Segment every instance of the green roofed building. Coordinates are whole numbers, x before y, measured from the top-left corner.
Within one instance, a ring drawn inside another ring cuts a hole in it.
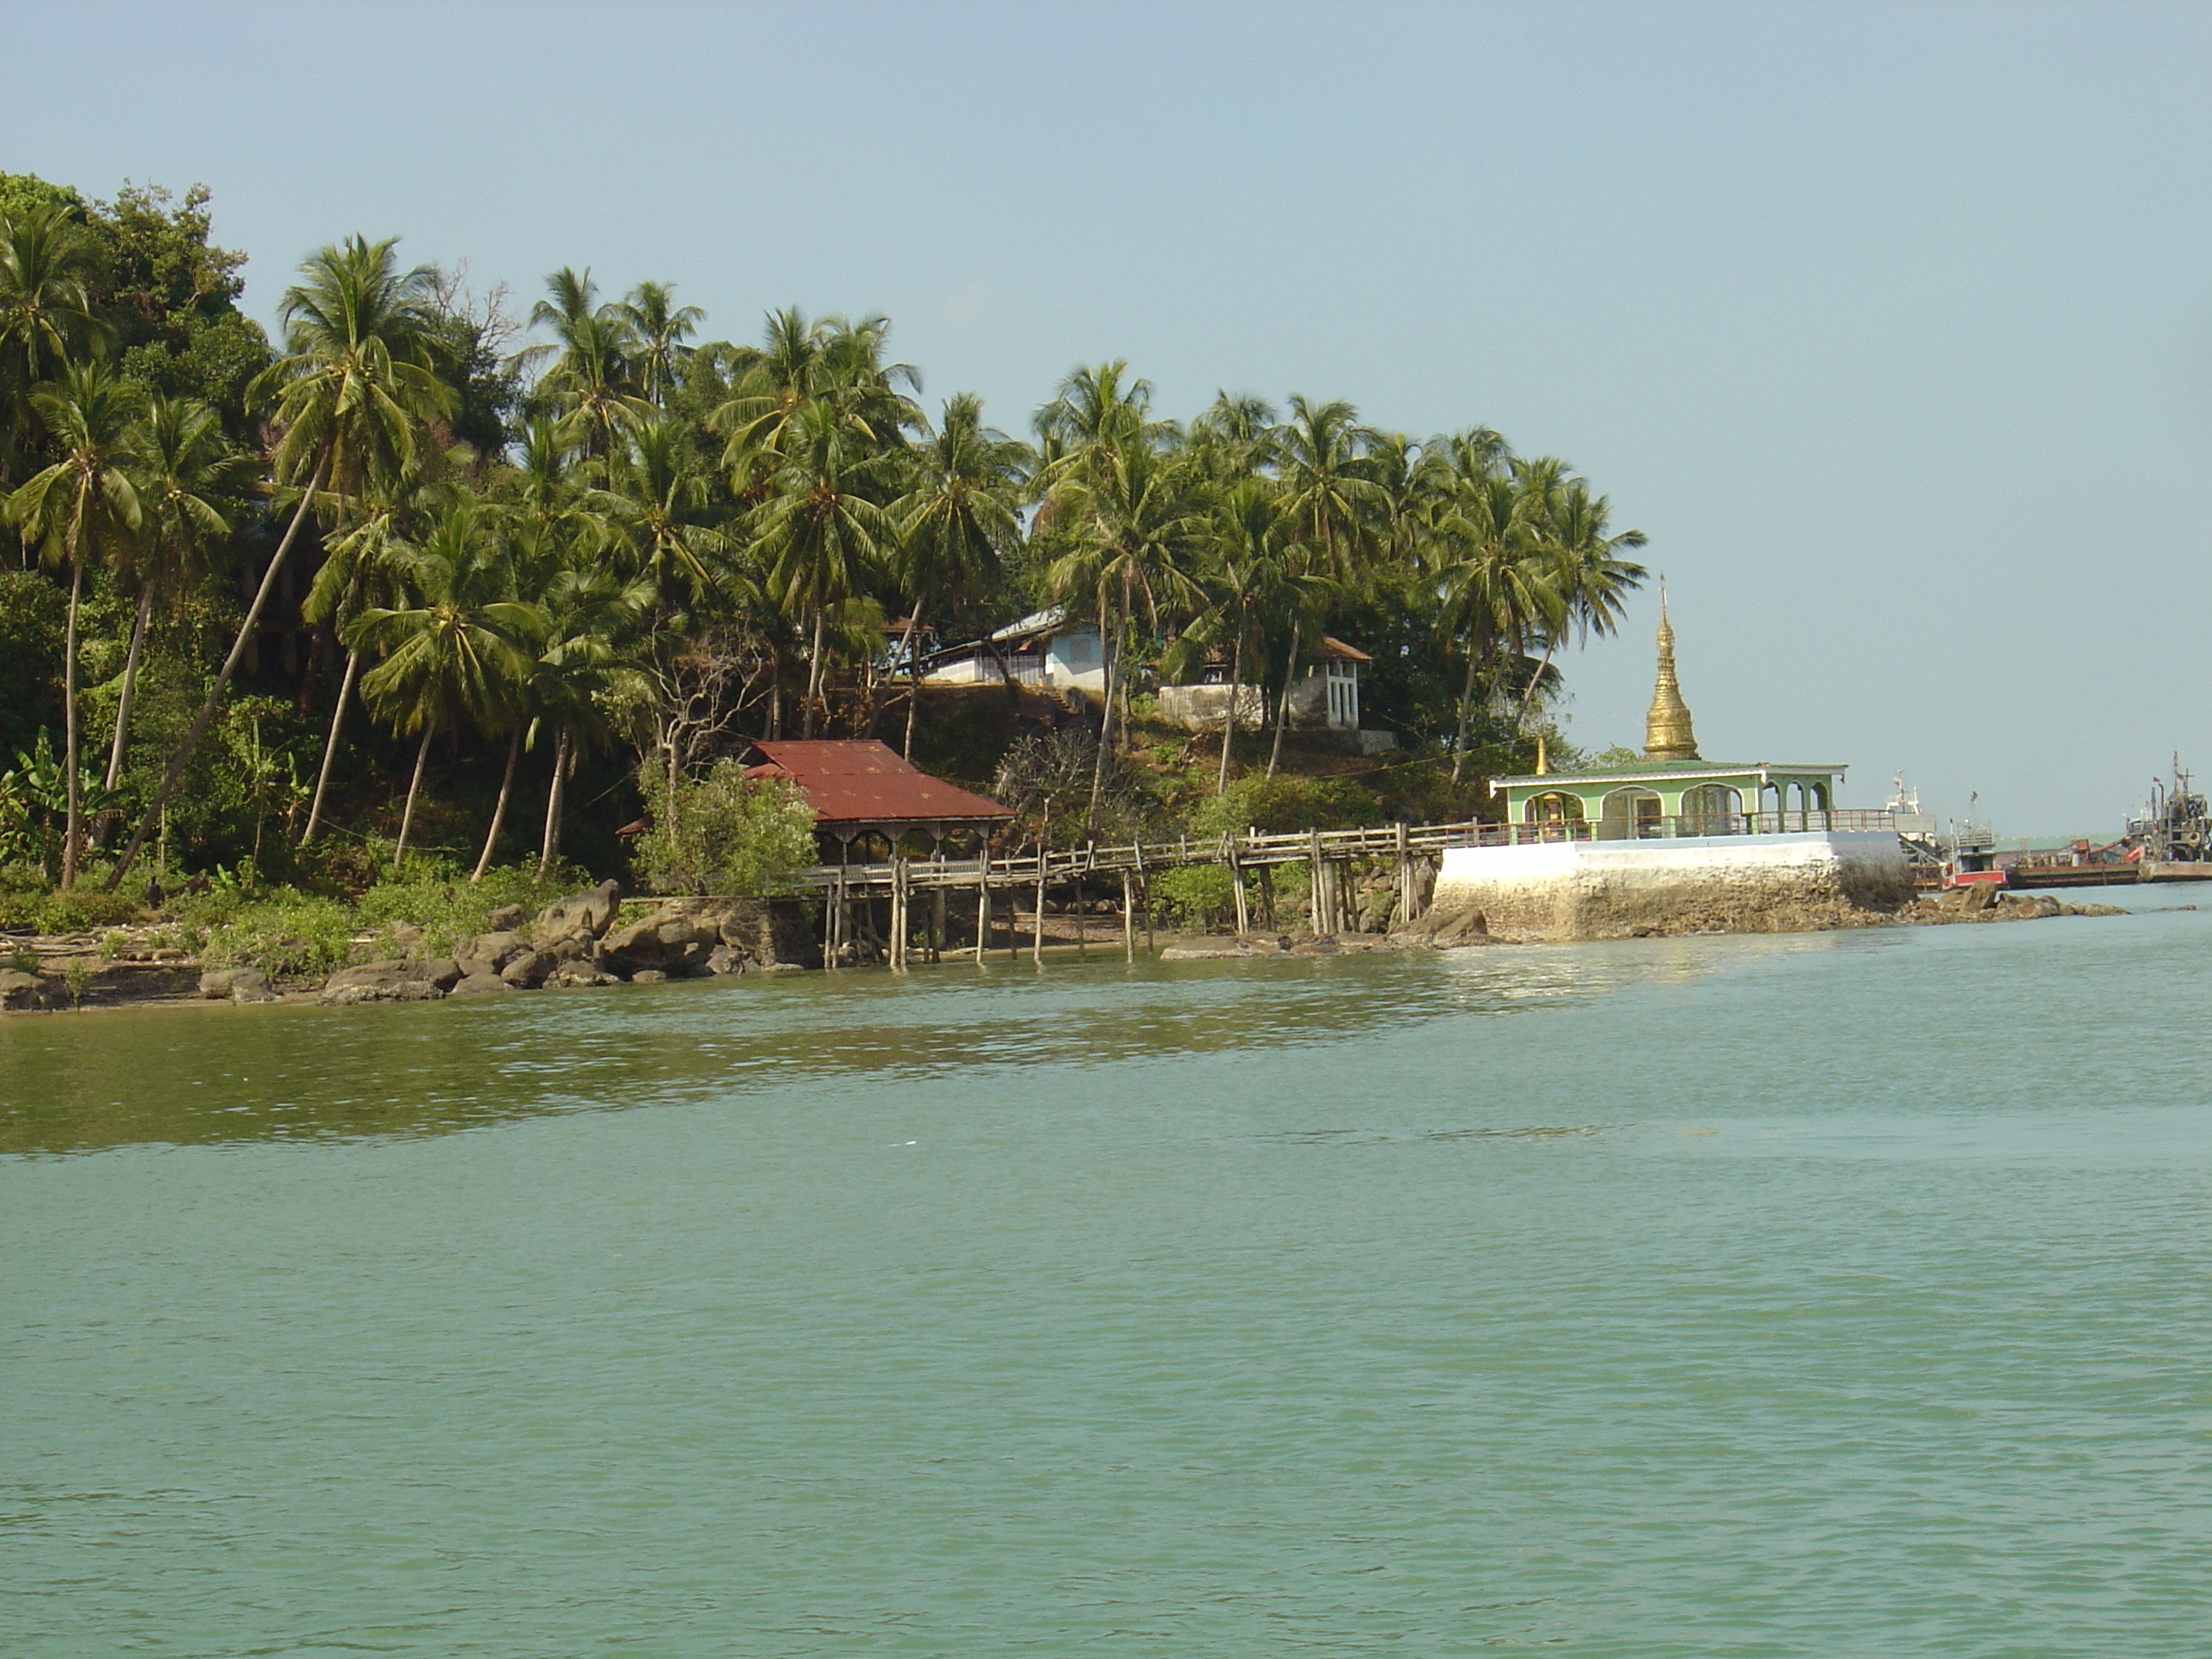
[[[1773,833],[1844,827],[1832,824],[1835,790],[1847,768],[1841,764],[1712,762],[1701,758],[1677,678],[1672,629],[1662,601],[1656,692],[1649,712],[1643,761],[1618,767],[1553,773],[1540,763],[1536,775],[1492,779],[1492,793],[1504,797],[1508,824],[1566,838],[1620,839]]]

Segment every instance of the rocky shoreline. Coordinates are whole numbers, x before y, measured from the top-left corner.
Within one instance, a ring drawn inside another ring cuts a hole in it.
[[[449,955],[411,950],[420,930],[400,926],[380,939],[387,954],[340,968],[323,979],[274,981],[255,966],[203,966],[179,948],[134,946],[130,929],[103,940],[88,934],[40,938],[17,953],[37,960],[37,971],[0,968],[0,1008],[17,1012],[159,1004],[312,1002],[327,1006],[495,996],[699,977],[793,973],[821,968],[819,945],[798,907],[758,899],[665,899],[626,921],[618,884],[610,882],[557,901],[531,919],[517,906],[490,913],[488,928]],[[1638,927],[1631,937],[1665,937],[1996,922],[2131,914],[2124,908],[1971,886],[1921,897],[1897,913],[1831,908],[1788,917],[1686,914],[1665,925]],[[1518,942],[1492,934],[1480,910],[1438,908],[1395,931],[1328,935],[1267,932],[1173,939],[1157,952],[1162,962],[1306,957],[1480,946]]]

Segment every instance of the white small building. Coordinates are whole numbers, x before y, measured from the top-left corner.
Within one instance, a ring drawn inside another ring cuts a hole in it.
[[[1105,691],[1107,659],[1100,630],[1092,623],[1070,621],[1064,606],[1053,606],[1020,619],[981,640],[939,651],[928,659],[924,677],[926,683],[945,684],[1003,684],[1083,690],[1103,698]]]
[[[1360,676],[1372,657],[1333,637],[1324,636],[1315,660],[1291,687],[1288,700],[1288,724],[1295,729],[1353,732],[1360,731]],[[1218,730],[1225,720],[1231,689],[1225,665],[1209,664],[1198,684],[1160,687],[1158,700],[1162,718],[1192,731]],[[1273,718],[1261,688],[1249,683],[1238,688],[1237,716],[1239,726],[1255,728]]]

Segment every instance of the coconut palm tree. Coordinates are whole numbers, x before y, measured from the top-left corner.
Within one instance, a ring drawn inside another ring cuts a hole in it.
[[[1298,561],[1288,518],[1277,488],[1267,479],[1251,476],[1230,484],[1211,504],[1201,527],[1205,562],[1200,584],[1202,610],[1179,641],[1185,660],[1224,650],[1230,687],[1217,778],[1217,794],[1225,791],[1238,712],[1256,629],[1295,587]]]
[[[778,444],[786,457],[773,478],[774,494],[755,511],[756,550],[771,598],[805,629],[808,641],[808,682],[802,717],[803,737],[814,737],[825,677],[825,635],[832,614],[866,591],[872,574],[883,568],[896,542],[897,527],[882,503],[892,478],[889,457],[865,427],[857,426],[828,400],[811,399],[796,409]]]
[[[36,386],[59,379],[66,364],[88,355],[105,341],[106,332],[91,297],[95,255],[89,240],[61,204],[49,202],[0,213],[0,490],[14,475],[13,460],[37,422],[30,396]]]
[[[118,698],[104,787],[112,793],[120,781],[143,649],[157,596],[177,594],[190,581],[209,541],[230,533],[224,504],[247,489],[253,469],[250,459],[226,441],[216,410],[198,399],[169,398],[157,393],[150,396],[128,440],[143,514],[143,533],[128,556],[140,591]]]
[[[397,571],[412,604],[366,609],[345,629],[345,643],[379,653],[383,659],[360,681],[364,702],[403,735],[422,734],[392,860],[396,870],[403,862],[433,736],[467,720],[501,732],[519,716],[532,659],[550,625],[542,606],[514,598],[512,568],[482,507],[465,502],[446,510],[418,547],[399,556]]]
[[[1438,596],[1440,624],[1464,653],[1466,665],[1458,714],[1452,779],[1461,780],[1468,750],[1476,688],[1481,675],[1496,671],[1502,653],[1525,660],[1530,638],[1553,633],[1565,623],[1568,612],[1558,553],[1549,537],[1547,518],[1561,467],[1554,459],[1510,462],[1510,470],[1460,480],[1430,542],[1431,569]]]
[[[579,563],[559,572],[544,590],[544,603],[550,620],[547,636],[532,665],[525,686],[535,734],[551,733],[555,746],[538,870],[541,880],[550,875],[557,862],[563,824],[566,784],[581,750],[605,745],[616,734],[609,714],[611,707],[641,704],[651,694],[648,679],[633,647],[656,606],[659,591],[648,577],[624,577],[602,563]]]
[[[682,422],[656,416],[637,424],[624,451],[616,458],[605,488],[586,492],[584,504],[604,521],[629,554],[629,569],[646,574],[663,595],[665,610],[672,615],[723,598],[741,598],[728,592],[733,581],[742,586],[747,579],[733,566],[732,539],[714,523],[708,478],[692,449],[690,430]]]
[[[650,412],[651,404],[640,392],[637,357],[640,340],[619,307],[599,301],[588,267],[580,273],[565,266],[548,277],[549,296],[534,305],[529,323],[551,328],[556,342],[529,349],[519,356],[526,361],[552,360],[532,396],[562,419],[564,435],[602,466],[617,453],[629,433]]]
[[[1127,701],[1127,658],[1134,645],[1133,623],[1140,609],[1158,631],[1164,612],[1171,613],[1195,593],[1196,514],[1186,477],[1141,430],[1121,443],[1088,442],[1072,453],[1046,503],[1054,544],[1066,549],[1046,572],[1048,588],[1074,614],[1093,615],[1098,621],[1105,657],[1105,685],[1091,815],[1094,818],[1103,781],[1106,754],[1114,738],[1116,698]]]
[[[320,250],[301,267],[301,281],[287,289],[280,307],[286,353],[255,381],[256,394],[274,397],[272,419],[278,435],[270,457],[273,472],[297,490],[293,512],[224,661],[106,884],[112,890],[128,872],[175,789],[246,653],[286,559],[310,514],[319,505],[334,518],[342,504],[380,483],[404,476],[417,453],[425,421],[450,415],[457,399],[437,371],[443,352],[434,269],[423,265],[403,271],[396,260],[396,237],[371,243],[358,236]]]
[[[912,451],[906,491],[890,507],[897,534],[897,572],[910,604],[901,650],[910,679],[903,755],[911,759],[921,664],[915,643],[925,617],[972,603],[1003,580],[1006,563],[1022,542],[1021,506],[1032,457],[1028,447],[982,423],[981,398],[961,392],[945,401],[941,422]]]
[[[674,283],[641,282],[615,309],[635,342],[632,365],[646,399],[657,409],[665,409],[669,394],[682,378],[684,365],[694,349],[687,343],[706,316],[697,306],[676,306],[673,301]]]
[[[143,515],[139,489],[131,471],[131,445],[139,404],[138,392],[105,363],[94,361],[67,364],[58,381],[33,391],[31,404],[62,453],[62,459],[28,479],[7,499],[7,514],[28,540],[40,544],[46,561],[65,568],[70,578],[64,647],[66,817],[60,885],[74,885],[81,855],[82,781],[80,772],[81,722],[77,693],[80,603],[86,566],[94,559],[111,555],[141,529]]]
[[[1642,564],[1620,557],[1621,551],[1644,547],[1648,539],[1640,530],[1609,532],[1610,504],[1606,497],[1593,495],[1585,479],[1569,477],[1544,507],[1544,535],[1559,565],[1559,586],[1565,605],[1565,623],[1583,638],[1613,635],[1625,611],[1628,595],[1642,586],[1649,573]],[[1543,658],[1523,696],[1516,724],[1523,726],[1561,638],[1562,629],[1546,634]]]

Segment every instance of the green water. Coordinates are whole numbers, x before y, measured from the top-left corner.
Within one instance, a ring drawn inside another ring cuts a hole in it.
[[[1781,939],[1718,939],[1261,964],[1060,964],[669,986],[441,1006],[162,1011],[0,1021],[0,1651],[10,1656],[1142,1656],[1449,1655],[1534,1646],[1579,1656],[2187,1655],[2212,1650],[2203,1593],[2211,1529],[2212,913]]]

